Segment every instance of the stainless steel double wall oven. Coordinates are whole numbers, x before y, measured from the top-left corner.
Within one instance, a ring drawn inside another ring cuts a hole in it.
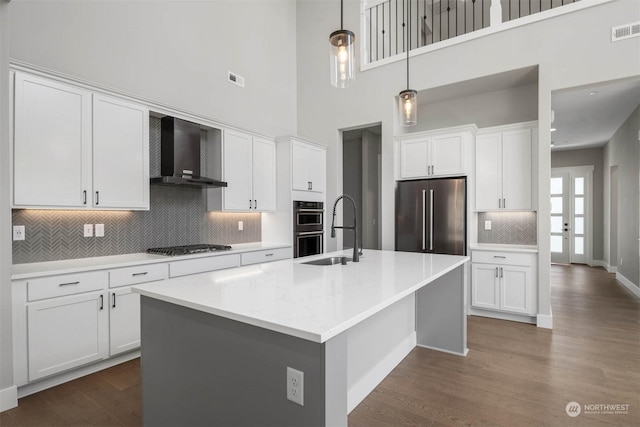
[[[293,226],[294,258],[319,254],[323,254],[324,228],[324,209],[323,202],[293,201]]]

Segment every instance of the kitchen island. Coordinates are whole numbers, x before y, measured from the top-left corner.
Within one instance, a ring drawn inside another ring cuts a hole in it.
[[[469,257],[367,250],[359,263],[323,266],[309,265],[302,262],[334,255],[348,255],[348,251],[297,260],[287,260],[183,277],[136,286],[133,290],[141,294],[143,404],[144,425],[289,425],[346,426],[348,413],[417,345],[466,356],[465,267]],[[303,372],[302,406],[287,399],[287,367]]]

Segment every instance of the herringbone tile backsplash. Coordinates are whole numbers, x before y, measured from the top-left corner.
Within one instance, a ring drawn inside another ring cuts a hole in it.
[[[226,244],[255,242],[261,240],[261,216],[256,213],[241,214],[206,211],[206,192],[200,189],[150,186],[150,211],[68,211],[46,210],[12,210],[13,225],[26,225],[26,241],[13,241],[13,264],[144,252],[147,248],[201,243]],[[150,118],[150,176],[160,175],[160,119]],[[83,237],[83,224],[105,224],[105,237]],[[238,220],[243,220],[244,230],[238,231]],[[207,135],[204,130],[201,135],[202,144],[206,142]]]
[[[501,244],[537,245],[537,217],[536,212],[486,212],[478,214],[478,243]],[[484,230],[485,220],[490,220],[492,223],[491,230]]]

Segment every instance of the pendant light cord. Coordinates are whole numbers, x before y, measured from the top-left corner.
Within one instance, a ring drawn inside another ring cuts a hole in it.
[[[410,12],[411,14],[411,3],[409,0],[408,4],[407,15],[407,22],[408,20],[407,29],[407,44],[408,42],[407,51],[407,90],[409,90],[409,56],[411,41],[410,25],[411,19]]]
[[[343,27],[343,0],[341,0],[341,30],[345,29]]]

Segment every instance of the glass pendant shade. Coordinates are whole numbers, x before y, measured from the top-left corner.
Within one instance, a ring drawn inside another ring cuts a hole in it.
[[[354,33],[348,30],[339,30],[331,33],[330,38],[331,83],[334,86],[340,88],[347,88],[355,79],[355,60],[354,47],[355,37]]]
[[[408,89],[400,92],[399,97],[399,101],[400,123],[402,127],[408,127],[413,126],[417,124],[417,90]]]

